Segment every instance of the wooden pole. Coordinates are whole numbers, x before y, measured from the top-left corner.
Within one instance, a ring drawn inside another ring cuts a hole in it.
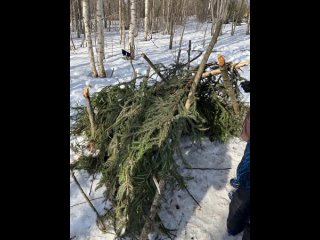
[[[162,81],[164,78],[160,72],[161,71],[157,68],[155,66],[151,61],[146,55],[147,54],[143,53],[141,55],[147,62],[151,67],[158,75],[161,79]]]

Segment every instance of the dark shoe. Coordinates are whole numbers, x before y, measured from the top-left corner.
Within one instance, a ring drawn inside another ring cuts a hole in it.
[[[229,199],[232,200],[233,194],[234,194],[236,190],[231,190],[228,194]]]
[[[230,185],[235,188],[238,188],[240,184],[238,180],[236,178],[232,178],[230,181]]]

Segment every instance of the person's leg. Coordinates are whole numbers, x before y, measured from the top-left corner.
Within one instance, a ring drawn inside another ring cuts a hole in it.
[[[244,231],[243,235],[242,240],[250,240],[250,223],[248,223],[245,228]]]
[[[227,229],[229,234],[234,235],[238,234],[239,233],[244,230],[245,227],[249,220],[250,214],[250,192],[248,192],[242,187],[241,187],[233,194],[231,202],[229,206],[229,213],[227,221]]]

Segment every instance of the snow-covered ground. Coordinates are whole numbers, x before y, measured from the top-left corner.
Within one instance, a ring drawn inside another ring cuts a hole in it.
[[[231,168],[231,170],[196,170],[182,169],[183,175],[193,177],[193,179],[187,182],[189,191],[200,204],[201,209],[186,191],[181,190],[167,191],[160,212],[160,216],[168,229],[177,229],[174,233],[177,240],[187,239],[208,240],[241,240],[241,234],[235,237],[226,236],[226,221],[230,201],[227,194],[232,188],[229,184],[229,180],[235,176],[236,167],[241,159],[246,143],[238,138],[234,138],[226,144],[214,142],[204,139],[201,146],[194,145],[187,139],[183,141],[181,146],[186,159],[192,167],[213,168]],[[130,80],[132,75],[132,68],[128,60],[123,59],[119,42],[119,32],[105,32],[106,55],[105,66],[107,73],[107,78],[92,78],[90,73],[89,60],[86,48],[79,48],[82,39],[73,39],[78,50],[70,51],[70,101],[72,105],[85,103],[81,92],[83,88],[89,81],[91,93],[98,91],[106,85]],[[83,240],[87,239],[94,240],[102,239],[111,240],[116,236],[112,233],[104,235],[96,226],[96,215],[87,203],[71,177],[70,178],[70,237],[76,240]],[[140,55],[143,51],[153,63],[171,64],[175,61],[182,27],[176,31],[172,50],[168,50],[169,42],[169,35],[153,34],[152,41],[143,41],[143,35],[141,31],[135,40],[136,46],[136,59],[132,62],[139,76],[143,74],[149,66]],[[238,26],[234,35],[230,37],[230,25],[225,25],[212,54],[208,62],[216,60],[219,53],[224,54],[226,61],[237,62],[243,60],[250,60],[250,35],[245,35],[246,25]],[[186,63],[188,41],[192,39],[192,50],[205,50],[210,40],[210,25],[209,23],[204,46],[203,42],[206,23],[201,24],[194,20],[190,20],[187,24],[184,34],[182,50],[180,61]],[[92,201],[99,213],[103,214],[110,203],[103,201],[103,188],[94,191],[100,176],[96,176],[94,180],[84,171],[74,173],[82,187]],[[250,65],[242,68],[241,75],[250,81]],[[77,157],[70,148],[70,162],[74,161]],[[243,101],[250,103],[250,95],[244,93]],[[200,64],[202,57],[194,61],[193,65]],[[191,58],[197,55],[198,51],[193,51]],[[114,69],[112,77],[108,77]],[[71,138],[70,143],[76,140]]]

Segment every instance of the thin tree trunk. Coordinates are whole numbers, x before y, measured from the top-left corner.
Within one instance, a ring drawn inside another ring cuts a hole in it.
[[[104,38],[103,15],[103,5],[102,0],[97,0],[96,11],[97,30],[98,34],[98,42],[97,46],[98,54],[98,76],[104,78],[102,77],[106,77],[106,73],[104,67],[103,61],[104,57]]]
[[[162,14],[162,18],[163,26],[166,26],[165,15],[165,0],[163,0],[162,3],[162,11],[163,9]],[[164,35],[166,33],[166,29],[164,29],[163,32]]]
[[[248,19],[247,26],[246,35],[249,35],[250,33],[250,12],[248,15]]]
[[[81,0],[77,0],[78,5],[77,3],[78,10],[77,11],[79,15],[79,24],[80,30],[82,34],[85,34],[84,26],[83,21],[83,16],[82,11]]]
[[[74,7],[73,1],[70,1],[70,19],[71,27],[70,31],[73,32],[74,32],[74,16],[73,5]]]
[[[182,45],[184,32],[185,28],[185,24],[184,23],[183,28],[179,44],[179,48],[178,53],[176,64],[179,64],[179,62],[181,51],[181,47]]]
[[[204,34],[203,43],[203,47],[204,49],[206,38],[206,34],[208,26],[208,23],[207,23]]]
[[[231,32],[231,36],[233,36],[235,32],[236,27],[238,23],[238,21],[241,15],[241,12],[244,0],[242,0],[240,6],[239,10],[238,11],[237,13],[235,10],[234,15],[235,17],[233,23],[232,22],[233,26]]]
[[[120,40],[120,44],[123,44],[123,49],[125,49],[125,41],[126,37],[125,26],[125,7],[124,2],[123,0],[119,0],[119,6],[121,6],[121,13],[119,9],[119,16],[120,14],[119,18],[121,19],[121,24],[120,28],[121,28]]]
[[[188,49],[188,61],[187,68],[189,71],[190,66],[190,62],[191,48],[191,40],[189,40]]]
[[[215,26],[215,22],[216,20],[214,16],[214,7],[213,0],[211,0],[211,16],[212,20],[211,31],[211,36],[213,36]]]
[[[78,6],[77,7],[78,2],[76,1],[74,1],[73,4],[73,10],[75,18],[75,22],[77,35],[77,38],[80,38],[80,30],[79,21]]]
[[[125,28],[128,29],[130,28],[130,23],[131,19],[129,18],[131,18],[130,7],[131,3],[129,2],[132,0],[127,0],[127,3],[125,8],[126,10],[126,21]]]
[[[231,36],[233,36],[235,31],[235,22],[233,21],[235,21],[233,17],[233,20],[231,24]]]
[[[76,48],[73,41],[72,36],[72,34],[70,30],[70,40],[72,44],[73,50],[76,50]]]
[[[147,37],[149,28],[149,0],[145,0],[145,12],[144,27],[144,40],[147,41]]]
[[[207,49],[202,60],[197,72],[193,80],[190,92],[189,91],[188,98],[186,104],[186,108],[189,109],[192,105],[194,103],[195,97],[196,89],[201,78],[206,64],[211,53],[215,44],[216,44],[220,31],[222,27],[223,21],[222,19],[219,19],[216,24],[216,27],[214,33]]]
[[[174,0],[170,0],[170,11],[168,12],[169,14],[169,19],[170,23],[169,28],[170,38],[169,49],[173,49],[172,48],[174,33],[174,20],[175,22],[174,13],[175,13],[174,9],[174,5],[175,5],[173,1]]]
[[[107,27],[107,13],[105,3],[105,1],[103,1],[103,15],[104,29],[108,28]]]
[[[82,3],[84,20],[86,40],[88,48],[89,57],[90,61],[90,65],[93,77],[97,77],[98,75],[95,64],[93,48],[92,43],[91,35],[89,27],[89,13],[88,4],[88,0],[82,0]]]
[[[131,17],[129,33],[129,46],[131,58],[131,60],[135,59],[135,51],[134,36],[136,25],[136,0],[130,0],[131,5],[130,7],[131,13]]]
[[[174,26],[173,22],[174,24],[173,17],[174,16],[171,16],[170,25],[170,38],[169,49],[172,49],[173,42],[174,32]]]
[[[170,11],[171,13],[170,9],[171,3],[172,0],[168,0],[167,5],[167,10],[166,23],[166,27],[165,34],[171,33],[170,32],[170,28],[169,30],[170,26]]]
[[[122,26],[123,19],[122,18],[122,10],[123,6],[122,4],[122,0],[119,0],[119,26],[120,42],[120,46],[123,41],[122,36],[123,38],[122,31],[123,31]]]
[[[152,27],[150,27],[151,38],[152,40],[152,36],[155,22],[157,19],[157,17],[155,15],[155,0],[153,0],[152,5],[152,17],[148,19],[150,19],[150,24],[148,25]]]

